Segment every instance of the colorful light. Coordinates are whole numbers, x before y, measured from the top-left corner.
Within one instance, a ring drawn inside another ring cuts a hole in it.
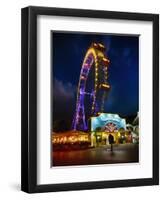
[[[101,98],[101,104],[100,102],[96,102],[97,97],[96,99],[97,91],[101,88],[97,87],[102,83],[102,87],[106,88],[110,87],[107,83],[108,75],[107,77],[107,72],[102,74],[102,80],[99,76],[101,72],[99,70],[103,69],[107,70],[108,68],[105,66],[109,64],[109,60],[106,57],[104,53],[105,47],[100,43],[92,43],[91,47],[88,50],[84,59],[80,74],[79,82],[78,87],[77,94],[76,109],[72,124],[72,129],[75,130],[79,130],[84,131],[88,129],[87,124],[85,117],[85,110],[84,103],[85,95],[89,94],[89,95],[93,97],[92,100],[92,111],[89,115],[96,115],[98,112],[103,110],[105,92],[103,89],[103,95]],[[95,81],[94,90],[91,95],[89,92],[88,94],[85,90],[86,88],[86,84],[91,66],[92,68],[94,63],[95,69]],[[101,61],[102,59],[104,63],[105,61],[105,65],[104,67]]]

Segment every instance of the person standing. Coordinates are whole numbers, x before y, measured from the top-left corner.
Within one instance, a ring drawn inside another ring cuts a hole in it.
[[[109,134],[108,139],[109,143],[111,146],[111,151],[112,153],[113,149],[114,138],[112,134]]]

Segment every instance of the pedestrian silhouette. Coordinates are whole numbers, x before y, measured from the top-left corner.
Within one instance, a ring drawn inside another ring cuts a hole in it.
[[[109,143],[111,146],[111,151],[113,151],[113,148],[114,138],[112,134],[109,134],[108,139]]]

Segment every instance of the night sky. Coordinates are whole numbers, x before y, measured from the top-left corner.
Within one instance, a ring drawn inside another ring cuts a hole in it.
[[[52,32],[52,69],[53,73],[52,77],[53,81],[53,122],[61,120],[68,122],[68,129],[71,129],[71,124],[75,110],[76,104],[76,94],[79,78],[81,68],[83,60],[87,50],[90,46],[92,42],[102,43],[106,48],[106,52],[107,56],[111,62],[109,68],[109,84],[111,85],[111,89],[109,93],[104,107],[104,111],[110,113],[116,113],[122,116],[127,116],[134,115],[138,112],[139,96],[139,70],[139,56],[139,40],[138,36],[125,36],[100,34],[72,33],[66,33]]]

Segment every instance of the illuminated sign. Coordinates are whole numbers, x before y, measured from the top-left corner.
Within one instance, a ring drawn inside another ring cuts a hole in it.
[[[117,130],[121,128],[127,129],[126,128],[126,120],[122,118],[120,118],[118,114],[102,113],[100,115],[96,117],[92,117],[91,120],[91,131],[95,131],[96,129],[100,127],[101,129],[105,129],[106,126],[108,126],[108,124],[113,124],[115,125]]]

